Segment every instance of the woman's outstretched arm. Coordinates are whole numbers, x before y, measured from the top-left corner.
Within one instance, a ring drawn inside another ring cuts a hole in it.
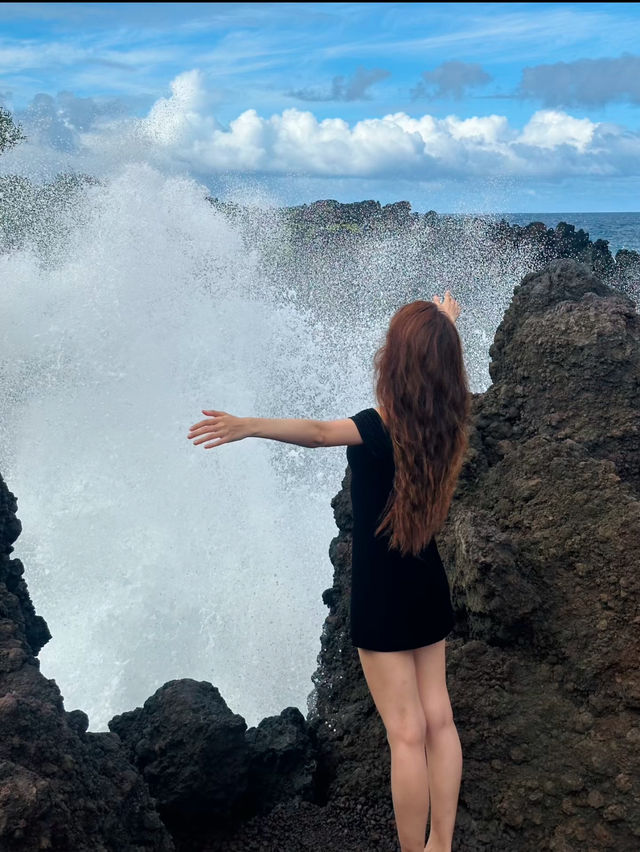
[[[346,419],[327,421],[304,419],[281,419],[250,417],[237,417],[223,411],[203,410],[206,418],[194,424],[190,429],[187,437],[193,440],[194,445],[203,444],[206,449],[250,437],[265,438],[312,448],[362,444],[362,438],[353,420]]]

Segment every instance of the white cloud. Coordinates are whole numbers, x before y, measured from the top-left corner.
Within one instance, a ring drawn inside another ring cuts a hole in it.
[[[309,110],[288,109],[265,118],[255,110],[245,110],[225,128],[213,117],[210,97],[197,70],[180,74],[171,84],[171,96],[157,100],[146,117],[95,125],[89,132],[77,134],[76,167],[103,172],[108,165],[141,159],[169,171],[188,171],[199,178],[223,174],[289,176],[320,178],[405,179],[427,181],[454,178],[553,180],[571,176],[640,175],[640,135],[615,125],[599,123],[556,110],[536,111],[522,129],[514,126],[502,115],[439,118],[428,114],[416,117],[401,112],[363,120],[351,125],[341,118],[319,119]],[[18,157],[17,150],[2,157],[6,169]]]
[[[523,130],[518,141],[523,144],[545,149],[554,149],[561,145],[571,145],[581,152],[586,152],[593,141],[594,134],[599,125],[591,121],[587,118],[579,119],[559,111],[548,110],[535,113]]]

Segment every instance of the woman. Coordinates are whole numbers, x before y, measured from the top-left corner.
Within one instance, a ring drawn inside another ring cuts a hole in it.
[[[446,686],[445,641],[454,621],[447,579],[434,536],[445,522],[467,444],[467,426],[470,400],[460,338],[455,323],[461,308],[447,289],[443,300],[417,301],[404,306],[392,317],[385,342],[375,355],[377,409],[366,409],[346,419],[327,421],[236,417],[222,411],[202,410],[207,417],[192,426],[188,438],[208,449],[248,437],[260,437],[311,447],[346,445],[352,476],[351,489],[354,521],[350,615],[351,642],[356,646],[368,687],[385,727],[391,753],[391,792],[401,852],[451,852],[462,765],[461,749]],[[424,847],[430,805],[431,811],[429,840]]]

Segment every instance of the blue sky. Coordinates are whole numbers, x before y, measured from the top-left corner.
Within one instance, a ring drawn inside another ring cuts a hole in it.
[[[0,93],[29,133],[29,146],[2,159],[2,167],[27,168],[27,159],[51,170],[75,166],[98,171],[123,159],[146,157],[159,168],[187,172],[213,188],[244,181],[264,186],[266,195],[290,203],[331,196],[343,200],[375,197],[384,202],[407,197],[418,209],[591,210],[637,210],[640,185],[640,3],[181,3],[0,3]]]

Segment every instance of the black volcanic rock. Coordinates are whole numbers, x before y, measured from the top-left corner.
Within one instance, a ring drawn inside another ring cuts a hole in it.
[[[608,241],[604,239],[591,240],[589,233],[581,229],[576,229],[574,225],[562,221],[554,228],[548,228],[541,222],[533,222],[523,226],[512,224],[503,220],[492,228],[495,240],[499,243],[515,246],[528,244],[538,249],[541,263],[548,263],[555,259],[569,258],[585,264],[591,270],[610,284],[619,286],[621,277],[620,272],[610,250]]]
[[[18,559],[11,559],[12,545],[20,531],[15,499],[0,477],[0,851],[5,852],[33,852],[46,849],[55,852],[169,852],[174,848],[139,774],[127,760],[117,736],[107,733],[87,733],[87,716],[79,710],[66,713],[56,682],[41,675],[35,654],[50,636],[44,620],[35,614],[23,577],[23,566]]]
[[[525,277],[517,288],[491,345],[489,371],[494,383],[483,395],[475,422],[479,426],[485,455],[491,462],[504,453],[503,441],[509,439],[524,442],[528,438],[544,435],[554,439],[569,438],[580,443],[594,457],[612,459],[624,480],[640,485],[640,389],[638,382],[640,355],[637,339],[638,316],[634,303],[623,294],[605,286],[584,266],[565,260],[552,263],[543,272]]]
[[[279,715],[265,718],[255,727],[249,729],[246,734],[246,741],[249,751],[249,765],[248,804],[251,811],[268,811],[280,802],[295,801],[314,801],[316,793],[316,774],[317,766],[315,746],[311,739],[307,722],[301,712],[295,706],[284,709]]]
[[[29,646],[29,653],[35,657],[51,637],[48,627],[44,619],[36,614],[23,577],[24,567],[21,560],[8,558],[13,549],[12,545],[21,533],[22,525],[16,515],[17,503],[13,494],[9,491],[0,479],[0,555],[2,570],[1,579],[6,589],[3,601],[5,611],[2,615],[10,617],[14,623],[16,635]]]
[[[245,740],[246,723],[243,718],[230,710],[216,687],[209,683],[186,679],[169,681],[144,702],[144,706],[114,717],[109,723],[110,730],[117,734],[127,748],[130,759],[138,766],[152,794],[157,800],[160,812],[166,824],[177,830],[205,815],[212,820],[227,820],[233,816],[239,804],[244,800],[248,786],[248,750]]]
[[[471,449],[462,477],[469,489],[508,453],[522,450],[528,439],[543,437],[566,442],[551,445],[556,456],[549,463],[555,470],[574,463],[566,448],[582,448],[594,457],[612,460],[625,480],[637,486],[640,455],[637,408],[640,401],[637,380],[640,364],[636,337],[637,317],[632,301],[605,287],[584,268],[569,261],[557,261],[539,275],[529,276],[514,291],[514,297],[494,338],[490,371],[495,383],[475,400]],[[485,550],[490,545],[491,555],[478,551],[470,562],[476,575],[487,564],[492,570],[477,580],[475,594],[484,598],[483,613],[491,599],[495,617],[489,619],[495,638],[497,629],[506,639],[510,621],[516,625],[516,635],[532,624],[531,615],[545,595],[518,572],[519,554],[502,527],[490,530],[492,521],[477,514],[473,524],[487,527],[471,541],[467,523],[460,521],[459,536],[472,549],[479,540]],[[514,515],[520,503],[527,504],[545,484],[537,470],[527,480],[516,484],[500,508]],[[517,617],[515,588],[519,586],[524,618]],[[573,502],[588,502],[588,483],[585,491],[574,494]],[[489,478],[491,500],[495,497],[496,484]],[[542,453],[546,445],[541,443],[537,451]]]
[[[131,761],[138,767],[156,800],[163,820],[175,835],[183,840],[208,828],[223,830],[255,813],[265,813],[281,802],[297,802],[314,800],[316,781],[316,758],[307,723],[298,708],[288,707],[278,715],[263,719],[258,726],[248,730],[244,719],[230,710],[217,689],[209,683],[186,679],[167,682],[139,708],[114,717],[108,727],[118,735],[126,747]]]

